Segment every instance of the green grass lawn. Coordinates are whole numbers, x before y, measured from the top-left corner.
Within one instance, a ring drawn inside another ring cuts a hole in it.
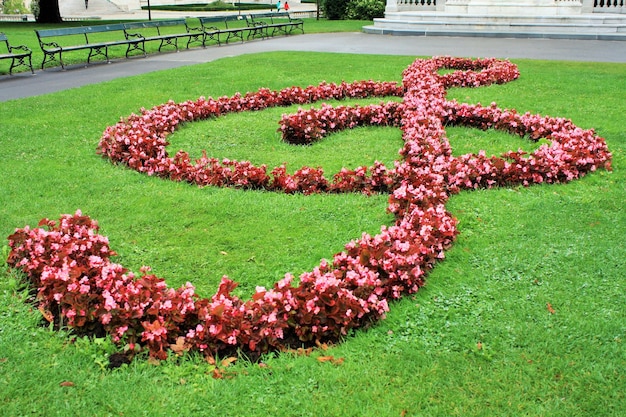
[[[30,305],[17,273],[0,268],[0,414],[8,416],[156,416],[160,415],[203,416],[620,416],[626,408],[626,325],[625,270],[626,133],[623,127],[626,65],[518,60],[521,79],[505,85],[449,91],[449,97],[572,119],[578,126],[597,129],[613,153],[613,172],[599,171],[570,184],[520,187],[462,193],[451,198],[447,207],[458,217],[460,236],[445,260],[434,269],[421,292],[392,304],[386,320],[348,337],[344,343],[304,356],[287,353],[262,358],[262,364],[252,364],[242,358],[226,369],[229,378],[213,379],[214,367],[196,356],[173,357],[158,366],[140,358],[114,371],[104,369],[114,348],[108,339],[86,340],[42,327],[40,313]],[[173,287],[191,280],[201,296],[211,296],[224,273],[240,283],[239,295],[247,297],[257,285],[270,285],[286,273],[308,271],[365,231],[374,233],[393,220],[385,211],[387,196],[366,197],[359,195],[307,196],[197,187],[148,177],[111,164],[94,153],[103,129],[129,114],[162,103],[255,90],[360,79],[397,80],[415,57],[301,53],[267,53],[225,58],[210,63],[122,79],[47,95],[6,102],[0,107],[0,236],[8,236],[16,228],[80,209],[97,220],[122,264],[135,271],[147,264]],[[394,160],[401,145],[400,131],[390,128],[361,128],[337,134],[307,149],[283,145],[277,132],[279,116],[296,108],[239,114],[186,126],[171,136],[171,152],[181,147],[195,154],[206,148],[211,156],[253,160],[274,165],[286,161],[292,171],[304,164],[324,167],[329,174],[340,167]],[[499,152],[533,145],[505,134],[456,127],[447,131],[455,152]],[[326,355],[343,361],[319,361]]]

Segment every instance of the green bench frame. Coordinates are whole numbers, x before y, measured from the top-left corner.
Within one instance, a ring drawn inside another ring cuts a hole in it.
[[[22,66],[26,66],[30,68],[32,75],[34,72],[32,65],[32,51],[26,45],[11,46],[5,33],[0,32],[0,43],[4,43],[6,47],[7,53],[0,51],[0,60],[5,59],[11,59],[11,63],[9,71],[9,75],[11,75],[14,68]]]
[[[198,30],[188,25],[186,19],[174,19],[172,20],[161,20],[124,23],[124,30],[126,39],[130,40],[135,39],[139,40],[141,46],[138,48],[146,55],[145,42],[154,41],[160,41],[159,53],[164,46],[173,46],[178,52],[178,39],[183,38],[187,38],[187,50],[192,42],[201,42],[203,39],[203,34]],[[174,27],[176,26],[185,26],[185,32],[175,33],[163,33],[161,29],[167,27]]]
[[[277,34],[291,35],[295,30],[297,30],[304,34],[303,25],[304,21],[302,19],[292,18],[288,12],[272,12],[268,13],[260,13],[247,15],[251,21],[251,25],[261,28],[265,31],[265,37],[274,36]],[[268,32],[271,28],[271,34]]]
[[[138,46],[144,39],[127,39],[124,31],[125,27],[124,23],[103,25],[71,27],[50,29],[35,30],[41,48],[44,54],[41,66],[43,70],[46,63],[58,61],[63,69],[65,68],[63,57],[63,53],[81,50],[89,50],[89,54],[86,63],[90,63],[92,57],[99,56],[103,56],[108,64],[109,61],[108,52],[109,47],[123,45],[127,45],[126,58],[131,50],[138,49]],[[90,42],[89,35],[108,32],[120,32],[120,39],[107,41]],[[71,36],[73,35],[82,35],[84,38],[84,42],[71,45],[62,45],[52,40]]]
[[[231,39],[239,39],[242,43],[245,39],[249,39],[258,33],[258,28],[249,26],[249,21],[247,17],[242,15],[223,15],[219,16],[207,16],[198,18],[201,27],[191,29],[203,31],[203,45],[204,47],[209,39],[215,41],[220,46],[223,42],[229,43]],[[222,34],[226,34],[226,39],[223,41],[221,37]],[[224,27],[217,27],[219,23]]]
[[[286,12],[275,13],[224,15],[198,17],[199,27],[190,26],[186,18],[177,19],[119,23],[113,24],[35,30],[44,55],[41,66],[42,70],[48,62],[58,61],[64,70],[63,53],[88,49],[87,65],[95,56],[102,56],[109,63],[109,47],[126,45],[126,59],[132,51],[137,51],[146,56],[145,42],[159,41],[159,53],[167,45],[179,50],[178,39],[187,38],[186,49],[193,43],[200,43],[204,48],[211,39],[218,44],[228,43],[233,39],[242,41],[253,38],[265,38],[281,33],[289,36],[295,29],[304,33],[302,19],[294,19]],[[110,32],[119,32],[119,38],[103,41],[90,39],[90,35],[107,33]],[[176,33],[169,33],[162,28],[171,28],[177,26],[182,29]],[[71,38],[70,45],[62,45],[61,38],[69,39],[72,35],[81,39]],[[224,40],[221,35],[227,35]],[[271,36],[268,29],[272,29]]]
[[[91,26],[85,26],[39,30],[35,30],[44,56],[41,66],[42,70],[46,64],[57,60],[64,70],[65,66],[63,59],[63,53],[81,50],[89,50],[87,61],[88,65],[94,56],[103,56],[108,64],[109,61],[108,51],[110,47],[124,45],[128,46],[125,55],[127,59],[132,51],[139,51],[146,57],[145,43],[151,41],[160,41],[159,52],[166,46],[173,46],[178,52],[178,39],[187,38],[187,49],[192,42],[201,42],[204,46],[204,34],[199,30],[195,30],[187,24],[186,19],[181,19],[146,21],[142,22],[131,22]],[[119,32],[119,36],[115,39],[104,41],[91,41],[89,35]],[[82,35],[82,41],[66,46],[60,44],[60,38],[68,37],[72,35]],[[177,33],[167,33],[161,29],[176,26],[184,27],[186,31]]]

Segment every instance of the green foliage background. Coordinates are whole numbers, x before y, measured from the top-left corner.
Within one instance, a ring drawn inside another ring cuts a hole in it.
[[[380,18],[384,17],[385,5],[385,1],[381,0],[353,0],[348,3],[346,14],[346,19],[368,20],[372,20],[375,18]]]
[[[1,10],[2,13],[7,14],[19,14],[28,13],[27,9],[24,4],[23,0],[3,0]]]
[[[385,0],[323,0],[322,6],[326,18],[330,20],[342,20],[346,19],[359,20],[372,20],[375,18],[384,17],[385,4]]]

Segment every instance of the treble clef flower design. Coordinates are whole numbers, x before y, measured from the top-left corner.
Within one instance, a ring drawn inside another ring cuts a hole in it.
[[[446,100],[446,88],[471,87],[512,81],[520,75],[515,65],[507,61],[492,59],[473,60],[445,57],[417,60],[404,71],[402,84],[367,81],[259,91],[231,97],[206,98],[178,103],[170,102],[128,117],[105,130],[97,151],[104,157],[142,173],[200,185],[304,194],[349,192],[390,193],[388,209],[395,217],[395,223],[374,236],[366,234],[346,244],[344,250],[298,278],[297,284],[289,273],[270,289],[258,288],[250,300],[244,301],[231,294],[237,284],[225,277],[212,298],[198,298],[191,283],[179,289],[168,288],[163,280],[142,269],[138,276],[110,260],[114,254],[106,238],[98,234],[97,223],[79,211],[56,222],[44,219],[38,229],[23,228],[10,237],[9,264],[26,272],[38,293],[41,310],[51,317],[77,329],[99,326],[116,340],[146,347],[154,358],[166,358],[168,348],[203,351],[208,356],[241,350],[256,355],[290,346],[338,341],[351,330],[383,317],[389,308],[388,302],[419,290],[427,274],[444,255],[457,236],[456,220],[444,207],[451,194],[468,189],[568,182],[599,168],[611,169],[611,155],[603,138],[562,118],[545,117],[498,108],[495,104],[486,107]],[[172,157],[166,152],[167,138],[182,124],[230,113],[344,98],[376,97],[397,96],[403,100],[366,106],[327,106],[283,116],[279,128],[285,141],[296,144],[310,144],[333,132],[366,124],[396,126],[402,130],[403,146],[393,168],[376,162],[373,167],[344,168],[328,180],[321,169],[304,167],[288,175],[285,165],[271,169],[244,161],[219,160],[205,156],[193,162],[184,150]],[[448,124],[502,130],[533,141],[546,140],[535,152],[512,151],[489,157],[483,152],[454,157],[444,129]],[[439,70],[451,69],[456,71],[440,75]]]

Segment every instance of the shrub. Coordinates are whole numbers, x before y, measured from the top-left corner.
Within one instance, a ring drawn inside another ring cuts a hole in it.
[[[35,16],[35,19],[38,19],[40,12],[39,0],[33,0],[30,5],[30,9],[31,13]]]
[[[346,18],[356,20],[372,20],[375,18],[379,18],[384,17],[385,7],[385,0],[353,0],[348,3],[346,10]]]
[[[347,15],[347,11],[348,5],[350,0],[324,0],[323,5],[323,10],[325,15],[327,19],[332,20],[342,20],[346,19]]]

